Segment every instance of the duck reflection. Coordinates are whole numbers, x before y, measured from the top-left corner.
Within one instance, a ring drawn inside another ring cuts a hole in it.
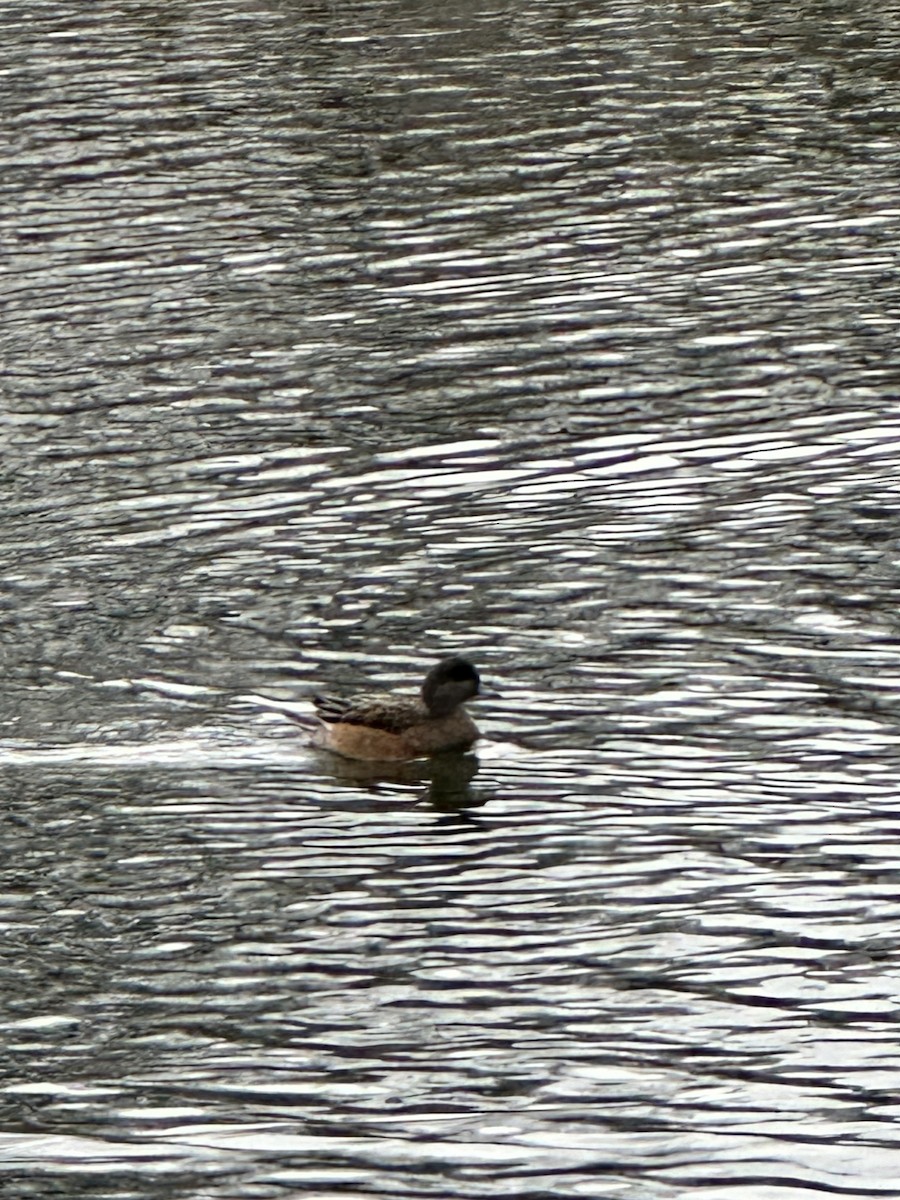
[[[422,789],[420,796],[439,811],[452,812],[479,807],[486,803],[487,797],[479,794],[470,786],[479,769],[478,755],[447,752],[427,758],[394,762],[377,762],[343,758],[336,755],[328,755],[332,775],[341,782],[375,788],[380,784],[394,784],[413,789]]]

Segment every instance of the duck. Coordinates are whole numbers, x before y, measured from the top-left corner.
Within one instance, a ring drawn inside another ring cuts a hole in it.
[[[466,659],[455,654],[440,660],[426,675],[419,695],[398,693],[356,695],[346,699],[329,696],[314,696],[314,703],[319,724],[312,737],[315,745],[351,759],[379,761],[395,761],[426,757],[449,751],[465,751],[479,738],[479,730],[462,705],[479,696],[481,683],[477,669]]]

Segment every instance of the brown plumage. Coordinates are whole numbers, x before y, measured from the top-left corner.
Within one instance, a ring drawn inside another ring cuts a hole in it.
[[[333,697],[315,697],[315,703],[320,725],[313,738],[314,743],[350,758],[377,760],[396,760],[422,757],[449,750],[468,749],[479,736],[478,729],[462,705],[479,694],[480,680],[476,669],[464,658],[453,656],[440,661],[427,675],[419,696],[396,694],[358,695],[345,700]]]

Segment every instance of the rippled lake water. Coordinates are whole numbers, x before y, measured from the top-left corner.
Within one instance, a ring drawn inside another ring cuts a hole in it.
[[[5,41],[0,172],[4,302],[0,567],[3,605],[0,1188],[17,1197],[498,1197],[531,1200],[807,1200],[811,1195],[896,1196],[900,1167],[897,938],[900,919],[900,466],[897,7],[832,4],[426,3],[0,3]],[[315,691],[415,686],[436,655],[467,653],[501,697],[480,703],[478,754],[388,766],[351,764],[308,749],[298,723]]]

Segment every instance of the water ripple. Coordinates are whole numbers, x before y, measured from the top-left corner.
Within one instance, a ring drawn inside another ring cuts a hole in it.
[[[816,1194],[894,1196],[898,763],[897,521],[895,31],[888,13],[611,5],[427,6],[369,0],[348,24],[334,5],[83,5],[47,0],[28,13],[8,3],[0,220],[6,253],[0,567],[5,684],[0,716],[3,841],[2,1175],[17,1196],[392,1196],[789,1200]],[[469,653],[500,697],[480,702],[478,754],[387,766],[336,761],[305,744],[313,693],[415,685],[436,653]]]

